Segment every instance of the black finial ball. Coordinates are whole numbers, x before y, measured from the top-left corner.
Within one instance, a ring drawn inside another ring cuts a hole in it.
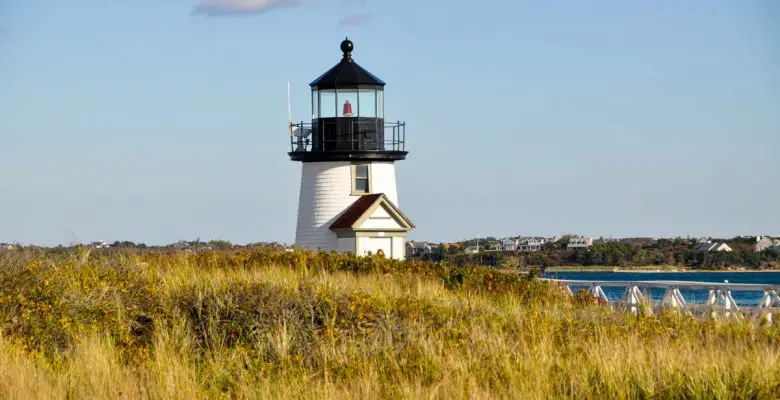
[[[341,49],[343,53],[348,54],[352,52],[354,48],[353,42],[348,39],[345,39],[341,44]]]

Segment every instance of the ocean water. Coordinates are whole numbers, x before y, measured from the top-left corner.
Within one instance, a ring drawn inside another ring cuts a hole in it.
[[[780,272],[552,272],[545,273],[543,277],[556,279],[615,281],[666,281],[670,280],[679,281],[712,282],[722,283],[726,281],[730,283],[765,284],[777,285],[780,289]],[[732,296],[738,305],[753,306],[758,304],[763,295],[761,291],[755,292],[733,291]],[[701,290],[690,290],[680,289],[685,301],[691,303],[705,303],[709,292]],[[622,298],[625,288],[621,287],[602,287],[605,293],[610,301],[616,301]],[[664,289],[648,289],[653,300],[660,300],[664,293]],[[581,287],[571,287],[572,291],[576,292]]]

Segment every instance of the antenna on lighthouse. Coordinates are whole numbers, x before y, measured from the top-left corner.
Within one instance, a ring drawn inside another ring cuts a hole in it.
[[[297,125],[293,124],[292,118],[291,95],[290,83],[288,80],[287,93],[288,117],[288,131],[291,136],[296,136],[298,144],[297,150],[300,151],[305,149],[309,146],[309,141],[308,137],[312,134],[312,127],[304,127],[303,124]]]
[[[290,134],[292,135],[296,129],[296,127],[294,127],[292,123],[291,106],[291,96],[290,87],[290,83],[288,80],[287,85],[287,94],[288,116],[288,129]]]

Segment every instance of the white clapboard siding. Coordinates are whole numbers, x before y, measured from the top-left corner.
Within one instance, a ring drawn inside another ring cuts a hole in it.
[[[359,196],[352,196],[352,172],[351,163],[346,161],[303,163],[299,202],[295,244],[303,248],[340,249],[340,245],[334,232],[329,229],[337,217],[356,200]],[[370,188],[372,193],[384,193],[390,201],[397,205],[397,192],[395,178],[395,170],[393,162],[377,162],[371,164]]]
[[[405,237],[393,237],[393,259],[404,260],[405,258],[406,247],[405,241]]]
[[[396,181],[395,164],[391,162],[373,162],[370,167],[371,175],[371,181],[374,186],[370,188],[372,193],[384,193],[387,198],[395,205],[399,207]]]

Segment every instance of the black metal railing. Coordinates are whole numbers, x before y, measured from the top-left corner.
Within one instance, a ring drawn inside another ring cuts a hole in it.
[[[321,119],[310,122],[291,123],[291,152],[354,151],[405,151],[405,122],[385,122],[381,119],[369,120],[354,118],[336,118],[332,119]]]

